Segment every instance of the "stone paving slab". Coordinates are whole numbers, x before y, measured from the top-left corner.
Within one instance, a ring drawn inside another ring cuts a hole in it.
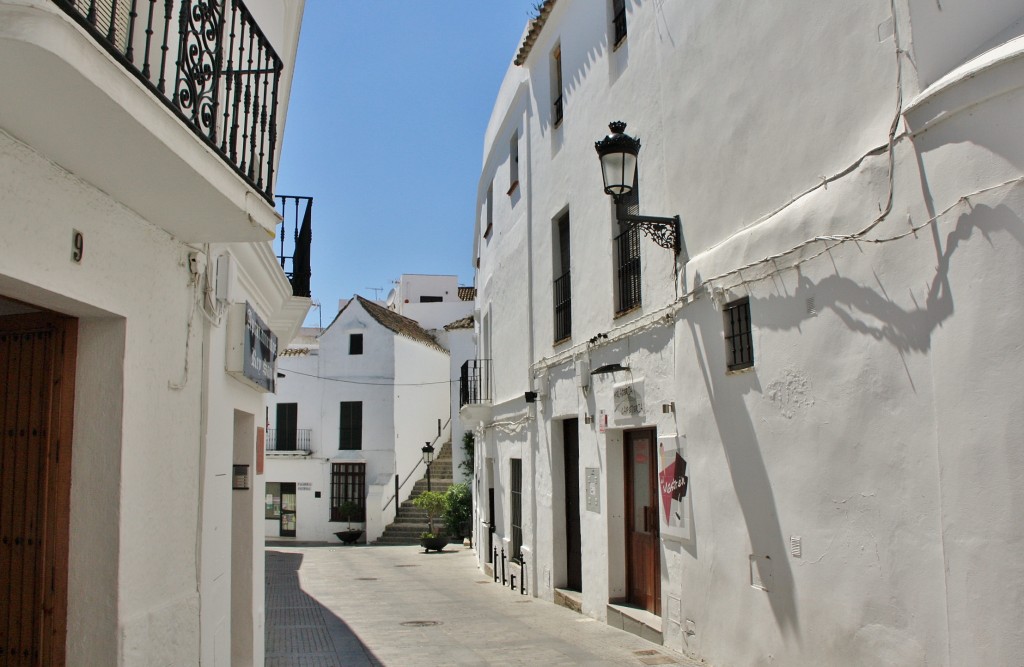
[[[546,601],[520,595],[492,581],[477,569],[472,551],[453,544],[442,553],[425,554],[416,546],[339,546],[299,547],[267,546],[266,667],[368,667],[566,665],[604,666],[661,664],[704,667],[678,653]]]

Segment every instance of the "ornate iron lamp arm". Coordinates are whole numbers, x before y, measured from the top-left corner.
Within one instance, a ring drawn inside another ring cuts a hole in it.
[[[677,257],[680,252],[681,223],[678,215],[671,217],[660,217],[622,214],[617,216],[619,222],[630,223],[631,227],[638,227],[657,244],[664,248],[673,250]]]

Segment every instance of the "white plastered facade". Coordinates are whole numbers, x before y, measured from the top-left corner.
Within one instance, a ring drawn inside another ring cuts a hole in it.
[[[688,464],[687,534],[660,539],[661,614],[658,623],[666,646],[715,664],[1009,664],[1024,650],[1024,610],[1016,584],[1024,573],[1019,551],[1024,534],[1016,517],[1024,459],[1015,441],[1023,426],[1016,349],[1024,315],[1018,296],[1024,277],[1023,15],[1017,2],[949,6],[920,1],[767,5],[625,1],[629,35],[617,46],[611,45],[611,3],[559,0],[543,3],[543,27],[526,35],[531,47],[521,66],[509,66],[486,133],[474,245],[477,270],[479,358],[493,360],[493,395],[485,411],[463,411],[479,435],[475,477],[477,546],[486,546],[488,488],[495,488],[495,546],[509,548],[509,460],[523,461],[523,545],[531,594],[551,600],[567,577],[561,420],[578,418],[583,614],[606,620],[609,602],[626,597],[623,435],[642,425],[681,447]],[[612,202],[603,194],[594,143],[616,119],[643,142],[639,155],[640,212],[682,218],[683,249],[678,257],[641,236],[642,306],[616,317]],[[555,220],[571,217],[572,338],[554,344]],[[727,371],[722,305],[744,297],[751,303],[754,366],[741,372]],[[641,386],[645,412],[635,419],[615,420],[612,391],[623,383]],[[552,54],[560,47],[564,120],[553,122]],[[588,510],[584,481],[589,468],[597,473],[599,503]],[[518,186],[510,187],[509,145],[518,134]],[[591,376],[590,371],[612,363],[630,370]]]

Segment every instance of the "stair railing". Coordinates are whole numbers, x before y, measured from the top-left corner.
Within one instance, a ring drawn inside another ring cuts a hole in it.
[[[381,512],[383,513],[388,509],[392,502],[396,502],[396,514],[398,503],[397,499],[405,485],[412,476],[420,467],[424,463],[421,457],[408,472],[399,484],[399,475],[395,474],[395,492],[382,507]],[[450,437],[450,432],[451,418],[450,416],[441,429],[437,437],[431,443],[432,446],[442,441],[446,436]]]

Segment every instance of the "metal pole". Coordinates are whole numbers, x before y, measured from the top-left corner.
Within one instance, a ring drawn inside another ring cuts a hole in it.
[[[426,467],[427,479],[428,492],[432,491],[431,490],[431,478],[430,471],[431,465],[429,462]]]

